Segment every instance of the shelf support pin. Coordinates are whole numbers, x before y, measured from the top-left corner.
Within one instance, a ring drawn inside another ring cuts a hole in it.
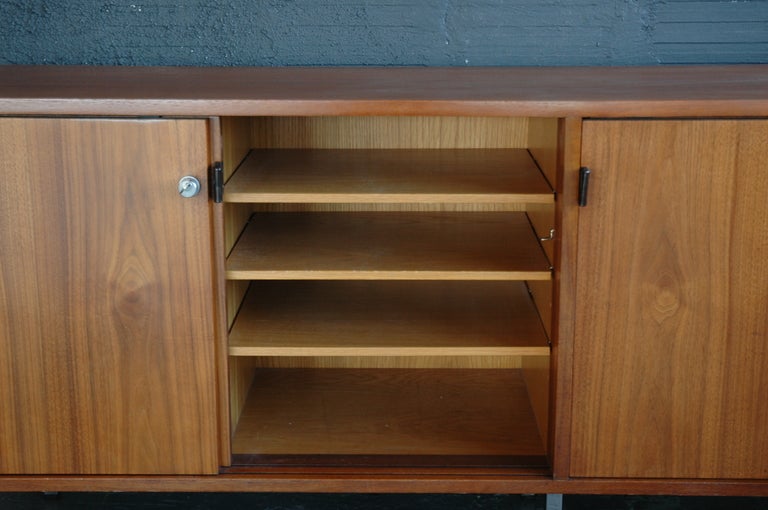
[[[545,237],[541,237],[540,240],[542,242],[550,241],[554,239],[555,235],[555,229],[553,228],[551,228],[549,232],[549,235]]]

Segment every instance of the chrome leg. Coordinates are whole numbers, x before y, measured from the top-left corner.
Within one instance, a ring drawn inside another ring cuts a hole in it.
[[[546,510],[563,510],[563,494],[546,494]]]

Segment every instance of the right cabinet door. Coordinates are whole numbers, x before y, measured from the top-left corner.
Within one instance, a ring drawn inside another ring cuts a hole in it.
[[[596,120],[583,123],[582,165],[591,169],[588,204],[579,211],[573,394],[571,476],[578,477],[697,478],[768,478],[768,120]]]

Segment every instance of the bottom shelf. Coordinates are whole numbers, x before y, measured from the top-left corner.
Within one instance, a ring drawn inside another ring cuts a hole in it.
[[[521,371],[517,369],[257,369],[252,387],[235,432],[232,445],[235,464],[315,463],[337,465],[473,465],[546,467],[546,457]]]

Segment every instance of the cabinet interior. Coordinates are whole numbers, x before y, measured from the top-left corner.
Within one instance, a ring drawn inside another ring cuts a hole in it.
[[[552,279],[555,242],[546,240],[554,226],[558,119],[498,117],[231,117],[222,119],[225,180],[224,202],[230,403],[233,465],[290,464],[420,466],[491,466],[547,472],[550,436],[549,356],[552,339]]]

